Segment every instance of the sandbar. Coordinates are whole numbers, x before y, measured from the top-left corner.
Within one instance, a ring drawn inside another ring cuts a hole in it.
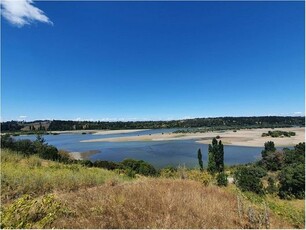
[[[142,141],[160,141],[183,140],[190,140],[194,139],[197,143],[209,144],[215,136],[219,136],[224,145],[244,146],[255,147],[263,147],[265,142],[269,141],[273,141],[277,147],[285,147],[293,146],[299,143],[305,141],[305,127],[294,127],[294,128],[256,129],[242,129],[235,132],[232,130],[222,131],[218,131],[203,133],[158,133],[154,134],[124,137],[105,138],[101,138],[88,140],[83,140],[80,142],[119,142]],[[273,138],[269,136],[267,137],[261,137],[262,133],[266,133],[274,130],[291,131],[296,133],[296,135],[291,137],[283,137]]]

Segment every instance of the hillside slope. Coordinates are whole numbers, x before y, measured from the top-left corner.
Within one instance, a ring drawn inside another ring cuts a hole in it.
[[[212,184],[205,186],[199,182],[193,180],[154,178],[138,176],[134,179],[111,171],[97,168],[87,168],[76,164],[69,165],[41,159],[35,156],[25,157],[8,150],[1,150],[1,228],[269,228],[304,228],[304,200],[281,201],[277,198],[267,198],[266,201],[249,194],[241,194],[233,184],[228,187],[219,187]]]

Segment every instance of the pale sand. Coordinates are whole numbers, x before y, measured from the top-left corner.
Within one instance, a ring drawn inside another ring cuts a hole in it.
[[[72,158],[75,160],[82,160],[83,159],[80,152],[70,152],[69,154],[71,157]]]
[[[150,129],[135,129],[131,130],[101,130],[97,131],[97,129],[95,133],[92,134],[94,135],[99,135],[114,134],[122,134],[135,132],[148,130]]]
[[[263,147],[265,142],[269,141],[273,141],[276,146],[293,146],[299,143],[305,141],[305,127],[300,128],[277,128],[273,130],[291,131],[295,132],[297,136],[289,137],[278,138],[266,137],[261,137],[262,133],[266,133],[273,129],[251,129],[237,130],[237,132],[230,131],[230,130],[222,132],[218,131],[217,132],[197,133],[178,133],[176,134],[172,133],[168,133],[164,134],[160,133],[148,135],[133,136],[125,137],[108,138],[104,138],[89,140],[84,140],[80,142],[118,142],[141,141],[158,141],[181,140],[186,140],[195,139],[199,143],[207,144],[211,142],[213,138],[219,135],[224,145],[246,146],[255,147]]]
[[[128,130],[77,130],[59,131],[50,131],[51,133],[68,134],[74,134],[89,133],[94,135],[98,135],[115,134],[120,134],[136,132],[141,131],[150,130],[148,129],[132,129]]]

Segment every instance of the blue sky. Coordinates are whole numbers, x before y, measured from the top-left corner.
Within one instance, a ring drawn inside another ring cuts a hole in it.
[[[61,2],[35,2],[34,6],[43,11],[45,16],[32,18],[27,25],[14,24],[2,17],[2,82],[2,120],[68,119],[117,120],[146,120],[177,119],[194,117],[280,115],[304,115],[304,93],[305,89],[304,76],[304,2]]]

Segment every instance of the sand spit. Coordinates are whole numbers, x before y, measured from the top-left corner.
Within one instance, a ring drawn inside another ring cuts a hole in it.
[[[212,138],[219,136],[221,141],[226,145],[245,146],[256,147],[260,147],[264,146],[264,143],[268,141],[274,141],[276,146],[293,146],[299,143],[305,141],[305,127],[299,128],[277,128],[273,130],[291,131],[296,133],[296,136],[288,137],[281,137],[277,138],[267,137],[261,137],[262,133],[266,133],[273,129],[250,129],[238,130],[235,132],[231,130],[225,131],[221,131],[202,133],[160,133],[148,135],[132,136],[126,137],[104,138],[88,140],[84,140],[80,142],[118,142],[141,141],[159,141],[182,140],[188,140],[193,139],[200,143],[206,144],[211,143]]]
[[[141,131],[150,130],[148,129],[131,129],[129,130],[77,130],[59,131],[50,131],[50,133],[65,134],[79,134],[84,133],[96,135],[116,134],[120,134],[136,132]]]

